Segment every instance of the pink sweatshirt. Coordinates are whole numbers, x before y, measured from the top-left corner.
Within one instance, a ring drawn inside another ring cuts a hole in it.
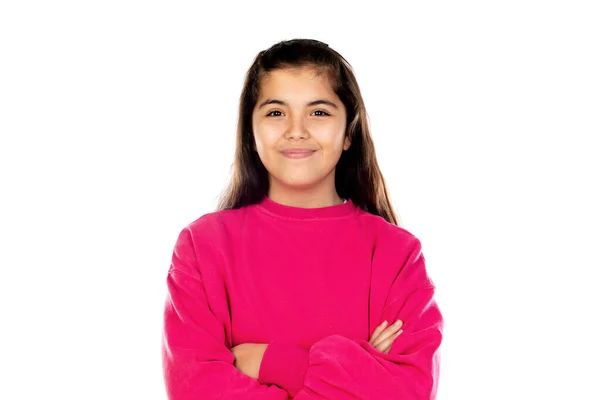
[[[309,209],[282,205],[265,196],[261,203],[237,209],[209,213],[192,222],[181,231],[176,242],[166,280],[168,291],[164,312],[163,366],[166,389],[170,400],[230,399],[340,399],[397,399],[408,400],[435,399],[439,374],[439,349],[442,339],[443,319],[434,297],[434,284],[427,274],[420,241],[411,233],[359,208],[350,200],[341,205]],[[235,369],[231,348],[242,343],[267,343],[257,380]],[[394,342],[388,355],[368,344],[373,332],[385,319],[391,324],[398,319],[404,321],[403,332]]]

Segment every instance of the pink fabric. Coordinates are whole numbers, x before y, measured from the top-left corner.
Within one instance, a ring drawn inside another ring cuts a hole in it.
[[[182,229],[176,241],[166,281],[168,292],[165,304],[162,352],[165,383],[169,400],[230,399],[399,399],[408,400],[435,399],[439,375],[440,349],[444,320],[434,297],[434,285],[427,273],[420,242],[413,234],[359,208],[350,200],[344,204],[314,209],[285,206],[265,197],[260,203],[239,209],[207,213]],[[257,380],[236,370],[230,348],[242,343],[269,343],[261,364]],[[387,355],[367,343],[375,328],[386,319],[390,324],[398,319],[404,320],[403,332],[395,341]]]

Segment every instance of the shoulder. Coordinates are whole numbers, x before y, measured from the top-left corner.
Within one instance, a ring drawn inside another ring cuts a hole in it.
[[[205,260],[208,257],[222,257],[224,248],[226,250],[230,238],[235,235],[236,229],[239,229],[239,222],[244,213],[244,209],[235,209],[233,210],[221,210],[206,213],[193,220],[179,230],[175,245],[175,253],[178,255],[191,257],[197,260],[201,258]]]
[[[412,232],[407,229],[391,223],[387,221],[382,217],[361,210],[359,213],[359,218],[363,221],[365,226],[368,226],[373,236],[374,242],[377,247],[382,246],[395,246],[398,251],[402,248],[420,246],[421,244],[418,238]]]
[[[373,265],[384,270],[393,275],[397,274],[399,269],[403,269],[407,265],[411,265],[420,267],[424,260],[421,241],[411,231],[407,229],[388,222],[382,217],[364,212],[361,216],[366,221],[364,225],[369,225],[372,236],[372,261]],[[428,281],[424,277],[423,282]]]
[[[366,216],[362,217],[368,219],[373,227],[372,269],[383,282],[395,282],[398,277],[402,277],[400,281],[408,287],[434,287],[433,282],[429,276],[427,270],[421,242],[411,231],[388,222],[380,216]]]
[[[243,220],[246,212],[246,206],[239,209],[219,210],[206,213],[197,218],[186,225],[183,230],[188,232],[194,237],[204,237],[209,236],[213,238],[220,236],[229,231],[238,227]]]

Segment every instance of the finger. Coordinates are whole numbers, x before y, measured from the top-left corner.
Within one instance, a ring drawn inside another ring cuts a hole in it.
[[[387,325],[387,320],[382,324],[374,331],[373,335],[370,340],[369,343],[375,346],[380,343],[384,340],[397,332],[403,325],[403,321],[399,320],[393,324],[386,329],[382,329]]]
[[[374,346],[376,347],[379,346],[387,340],[391,338],[393,339],[399,332],[399,330],[389,330],[387,331],[382,333],[379,337],[375,342]]]
[[[373,340],[377,338],[380,333],[384,330],[387,325],[387,320],[386,320],[375,329],[371,338],[369,342],[370,343],[372,344]]]
[[[381,349],[386,350],[384,349],[388,349],[389,352],[388,346],[390,349],[394,341],[403,331],[404,330],[400,330],[400,331],[390,337],[389,337],[375,347],[379,349],[381,352]]]
[[[386,348],[382,350],[379,351],[385,354],[389,354],[389,350],[391,349],[391,345]]]
[[[390,351],[392,346],[395,341],[400,335],[403,331],[404,330],[400,330],[399,332],[394,335],[391,339],[390,344],[382,351],[386,354],[389,354],[389,350]]]
[[[403,324],[403,322],[399,320],[395,323],[387,328],[384,332],[381,333],[378,338],[374,340],[375,346],[377,345],[386,339],[395,334],[400,330]]]

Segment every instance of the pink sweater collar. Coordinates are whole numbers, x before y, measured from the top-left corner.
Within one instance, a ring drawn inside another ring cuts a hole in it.
[[[350,198],[345,203],[337,205],[317,208],[307,208],[284,205],[271,200],[268,196],[264,196],[262,200],[258,203],[258,207],[263,211],[265,211],[271,215],[288,219],[318,219],[337,218],[350,215],[356,211],[356,207]]]

